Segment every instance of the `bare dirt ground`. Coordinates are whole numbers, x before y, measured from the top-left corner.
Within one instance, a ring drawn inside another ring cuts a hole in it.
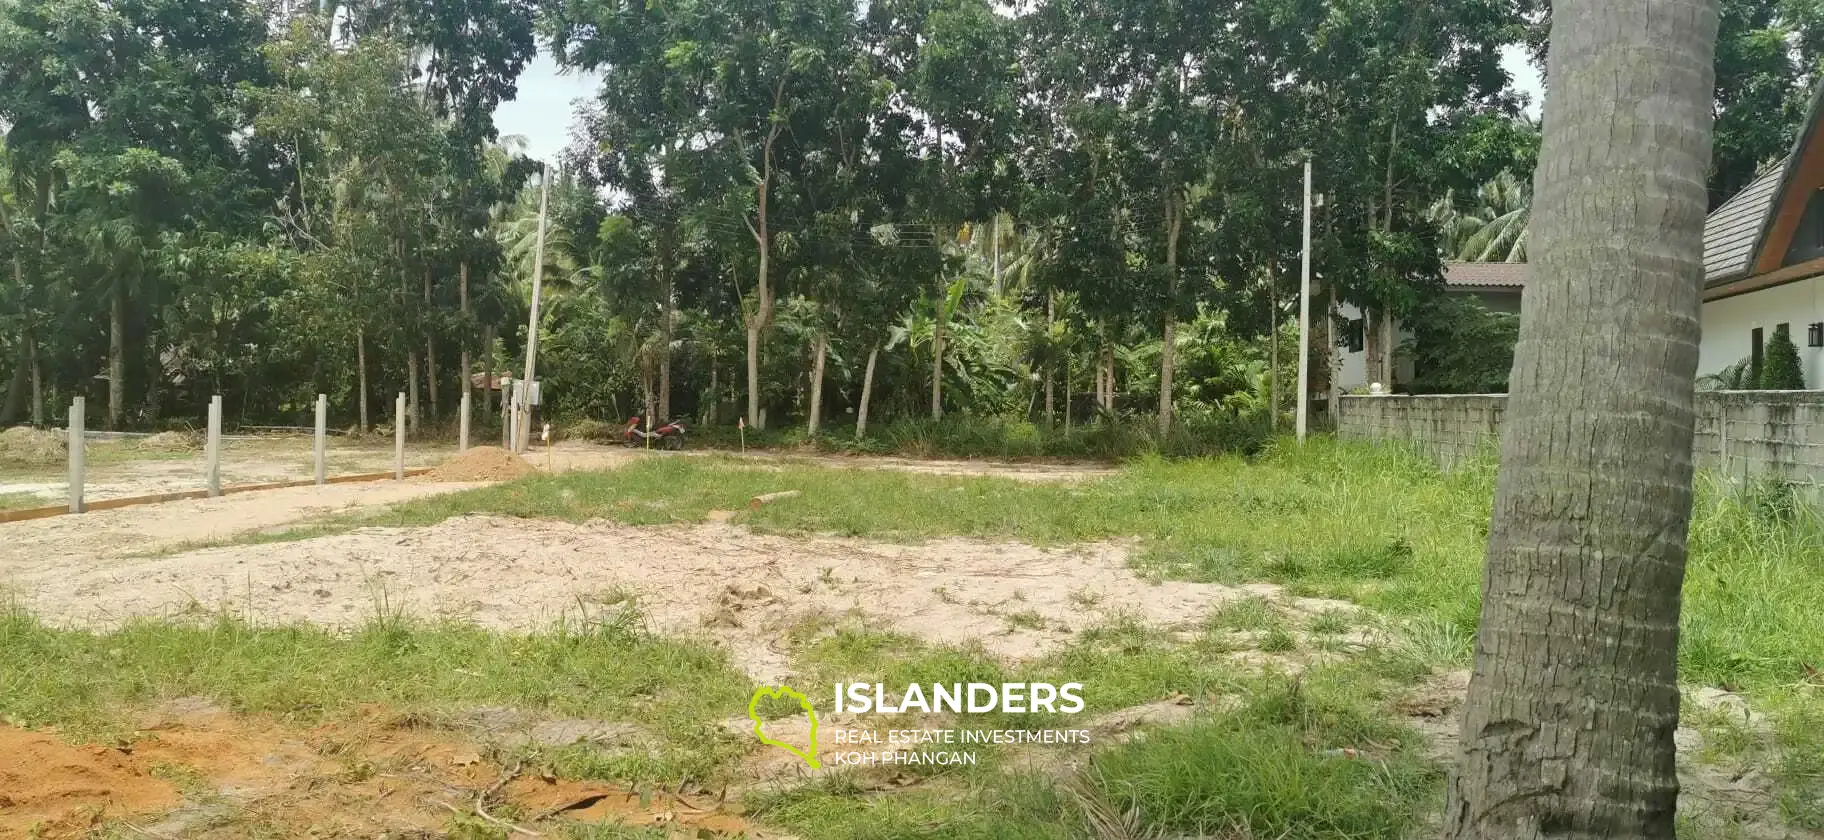
[[[1038,655],[1090,624],[1124,615],[1169,628],[1192,625],[1220,603],[1252,595],[1276,596],[1277,587],[1146,582],[1127,567],[1125,545],[1103,544],[1052,549],[954,538],[909,546],[850,539],[761,535],[731,524],[636,528],[599,521],[577,525],[469,515],[426,528],[371,528],[336,536],[276,544],[223,546],[160,556],[98,555],[56,550],[54,537],[39,550],[0,549],[0,574],[26,609],[48,622],[104,627],[126,618],[230,610],[264,623],[305,621],[334,626],[357,625],[374,616],[377,603],[415,615],[463,619],[499,629],[540,630],[578,611],[616,609],[629,595],[656,632],[709,637],[731,648],[737,665],[764,682],[787,674],[786,633],[805,622],[859,613],[906,634],[942,644],[980,640],[990,652],[1013,660]],[[1316,611],[1347,607],[1341,603],[1289,598],[1287,602]]]
[[[454,818],[489,823],[505,806],[541,824],[552,820],[673,826],[693,837],[778,838],[747,825],[733,805],[686,792],[639,794],[610,785],[562,780],[545,768],[494,760],[489,737],[474,738],[376,709],[354,719],[310,728],[290,727],[265,719],[232,716],[202,698],[180,698],[144,719],[136,736],[109,745],[71,745],[52,736],[0,725],[0,837],[81,838],[106,820],[122,820],[138,836],[230,840],[249,836],[320,837],[442,837]]]
[[[134,440],[91,441],[84,495],[89,501],[202,489],[205,485],[205,459],[201,451],[150,451]],[[302,436],[275,436],[255,439],[223,441],[221,480],[225,486],[307,480],[315,474],[312,439]],[[327,451],[327,472],[331,476],[388,471],[394,467],[394,453],[390,440],[361,440],[333,439]],[[51,506],[67,500],[67,467],[60,466],[21,468],[0,473],[0,493],[33,494]],[[455,446],[441,443],[411,443],[406,448],[407,469],[432,466],[455,452]]]

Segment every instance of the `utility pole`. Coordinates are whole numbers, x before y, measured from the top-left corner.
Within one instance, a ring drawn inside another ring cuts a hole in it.
[[[517,424],[518,433],[514,439],[515,452],[524,452],[528,443],[530,423],[530,383],[535,382],[542,290],[542,275],[546,233],[548,195],[550,175],[548,165],[541,165],[541,190],[534,262],[533,292],[529,316],[527,348],[523,380],[526,384],[528,398],[516,408],[516,416],[524,417]]]
[[[1301,260],[1300,316],[1299,329],[1298,386],[1296,420],[1296,434],[1298,442],[1302,444],[1307,436],[1309,408],[1310,297],[1312,204],[1312,160],[1307,152],[1304,169],[1303,224],[1303,246]]]

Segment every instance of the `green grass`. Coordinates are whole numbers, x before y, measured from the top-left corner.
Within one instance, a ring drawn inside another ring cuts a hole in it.
[[[418,525],[470,510],[576,520],[600,517],[631,523],[695,522],[710,508],[741,510],[743,500],[762,492],[798,488],[804,495],[740,514],[738,521],[763,531],[831,533],[903,540],[956,535],[1051,544],[1144,536],[1133,561],[1140,572],[1164,578],[1235,583],[1274,580],[1297,594],[1351,599],[1394,622],[1405,660],[1447,667],[1467,666],[1480,610],[1479,587],[1492,493],[1494,464],[1483,458],[1448,474],[1396,447],[1348,445],[1320,439],[1301,449],[1279,443],[1254,460],[1231,457],[1194,461],[1137,460],[1112,477],[1077,485],[1033,485],[986,477],[950,477],[787,465],[769,470],[719,457],[650,459],[611,473],[550,476],[402,506],[376,521]],[[1816,714],[1822,702],[1804,687],[1807,666],[1824,667],[1824,581],[1816,559],[1824,556],[1824,516],[1767,488],[1727,488],[1702,477],[1692,523],[1681,642],[1681,668],[1686,683],[1734,688],[1784,718]],[[1824,787],[1817,772],[1802,760],[1780,760],[1775,774],[1800,800]],[[1296,640],[1263,627],[1278,648]],[[1816,819],[1795,803],[1795,819]]]
[[[844,840],[912,840],[926,838],[1020,838],[1068,840],[1084,837],[1272,837],[1299,840],[1407,837],[1440,800],[1442,776],[1436,765],[1397,745],[1418,743],[1410,733],[1388,722],[1374,707],[1384,683],[1366,668],[1331,666],[1301,678],[1228,676],[1228,687],[1250,700],[1233,711],[1205,710],[1187,726],[1155,730],[1147,738],[1095,747],[1087,762],[1069,770],[1043,770],[1016,763],[984,763],[890,796],[877,796],[857,773],[837,773],[808,785],[753,794],[747,803],[757,817],[803,836]],[[1077,651],[1052,658],[1035,669],[1073,668],[1099,686],[1123,670],[1130,679],[1149,669],[1125,664],[1083,669]],[[912,667],[923,674],[979,675],[966,659],[943,662],[940,654]],[[1387,744],[1367,760],[1335,757],[1331,750]],[[1097,822],[1111,820],[1129,823],[1125,834],[1096,831]]]
[[[27,493],[0,493],[0,511],[17,510],[47,506],[54,503],[35,494]]]
[[[348,635],[302,625],[261,629],[228,617],[192,624],[141,620],[109,633],[50,629],[16,610],[0,617],[0,720],[28,728],[55,725],[75,740],[109,738],[132,729],[134,711],[174,697],[205,696],[235,712],[268,714],[303,724],[335,717],[368,703],[436,717],[480,706],[506,706],[554,716],[637,723],[648,729],[661,747],[622,755],[574,750],[558,753],[557,764],[577,777],[672,783],[683,777],[705,778],[747,745],[719,730],[715,723],[742,714],[750,687],[719,650],[648,636],[627,621],[601,617],[571,620],[542,634],[496,634],[468,624],[425,624],[380,616]]]

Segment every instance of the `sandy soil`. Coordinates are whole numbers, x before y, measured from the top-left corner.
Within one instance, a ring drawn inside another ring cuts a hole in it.
[[[92,442],[84,498],[96,500],[203,489],[206,461],[201,452],[141,452],[133,441]],[[287,436],[247,440],[224,440],[221,471],[223,484],[227,486],[305,480],[314,476],[313,445],[309,437]],[[389,441],[357,442],[333,440],[327,454],[329,475],[381,472],[394,468],[394,454]],[[0,476],[0,493],[27,493],[39,496],[50,506],[67,500],[67,468],[59,466]],[[452,445],[422,443],[407,445],[407,468],[428,467],[455,453]]]
[[[246,533],[276,529],[310,518],[366,507],[380,506],[484,485],[476,483],[446,483],[384,480],[371,482],[300,487],[96,511],[83,514],[0,524],[0,589],[10,585],[12,570],[37,564],[76,563],[113,566],[122,555],[154,553],[189,544],[223,539]]]
[[[470,515],[427,528],[376,528],[300,542],[211,548],[155,557],[100,557],[72,552],[6,550],[0,557],[0,574],[26,608],[46,621],[105,626],[125,618],[227,609],[266,622],[308,621],[335,626],[357,625],[373,615],[378,603],[416,615],[459,618],[502,629],[541,629],[578,611],[605,612],[630,593],[656,632],[707,635],[732,649],[737,664],[760,680],[777,679],[789,670],[782,638],[803,621],[857,611],[900,631],[942,644],[980,640],[990,652],[1013,659],[1039,654],[1089,624],[1125,613],[1162,626],[1191,625],[1227,599],[1278,592],[1276,587],[1145,582],[1127,567],[1125,546],[1106,544],[1054,549],[957,539],[905,546],[827,537],[762,536],[728,524],[638,528],[600,522],[579,525]],[[1345,604],[1286,599],[1317,612]]]
[[[473,818],[477,803],[494,812],[509,804],[548,834],[557,834],[551,820],[675,826],[701,838],[780,838],[747,825],[734,806],[708,797],[649,793],[647,797],[610,785],[561,779],[537,768],[507,768],[487,760],[486,732],[477,740],[377,710],[359,718],[309,729],[290,728],[268,720],[232,717],[202,698],[180,698],[140,723],[145,728],[129,741],[107,745],[71,745],[48,735],[0,725],[0,837],[83,838],[105,820],[124,820],[140,836],[225,840],[255,836],[344,838],[443,836],[455,810]]]

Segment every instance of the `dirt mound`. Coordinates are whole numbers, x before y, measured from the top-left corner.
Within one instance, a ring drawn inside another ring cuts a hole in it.
[[[0,725],[0,836],[57,838],[86,836],[88,830],[104,819],[172,809],[182,800],[174,785],[138,767],[125,752],[107,747],[68,745],[42,734]]]
[[[150,450],[171,452],[200,450],[203,444],[202,436],[193,432],[175,431],[167,431],[154,434],[139,441],[140,448]]]
[[[65,461],[67,448],[65,435],[56,432],[40,430],[27,426],[19,426],[0,431],[0,460],[29,464],[53,464]]]
[[[423,477],[428,481],[453,482],[503,481],[522,477],[537,472],[536,468],[518,455],[495,446],[483,446],[471,449],[444,462]]]

